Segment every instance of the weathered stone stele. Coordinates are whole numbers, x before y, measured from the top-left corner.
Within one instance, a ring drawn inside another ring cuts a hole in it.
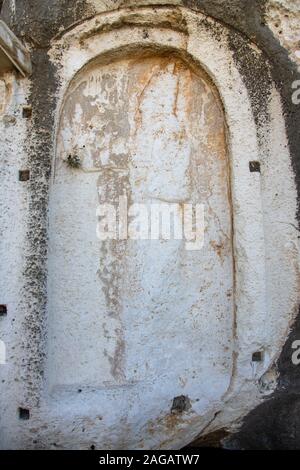
[[[126,422],[135,432],[159,418],[158,411],[164,408],[167,419],[175,419],[169,412],[174,397],[185,395],[196,408],[205,411],[226,392],[230,382],[232,364],[233,282],[231,212],[223,112],[215,90],[199,71],[193,70],[181,60],[169,54],[165,56],[148,55],[131,57],[88,67],[73,82],[66,96],[59,125],[57,158],[50,207],[49,306],[49,338],[48,375],[49,393],[78,393],[79,388],[88,401],[98,399],[103,410],[110,410],[117,422]],[[96,236],[97,204],[117,204],[122,195],[127,195],[129,204],[200,204],[205,204],[205,249],[189,250],[184,240],[116,240],[99,241]],[[81,157],[82,168],[70,170],[65,159],[74,153]],[[193,417],[194,409],[187,412],[187,416]]]

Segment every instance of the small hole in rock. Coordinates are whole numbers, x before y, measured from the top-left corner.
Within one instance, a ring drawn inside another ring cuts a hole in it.
[[[23,408],[19,408],[19,418],[22,420],[29,420],[30,418],[30,411],[27,409]]]
[[[0,316],[4,316],[7,315],[7,306],[5,305],[0,305]]]
[[[20,170],[19,173],[19,181],[24,182],[29,180],[30,178],[30,174],[29,170]]]
[[[185,411],[188,411],[191,407],[190,399],[186,396],[180,395],[182,396],[175,397],[173,400],[173,402],[171,410],[172,413],[181,413]]]
[[[252,362],[262,362],[263,360],[263,352],[261,351],[257,351],[252,354]]]
[[[90,450],[95,450],[95,445],[91,445]]]
[[[30,106],[24,106],[22,112],[22,117],[27,119],[31,118],[32,114],[32,107]]]
[[[250,160],[249,165],[250,172],[259,172],[261,171],[260,162],[256,161],[251,161]]]

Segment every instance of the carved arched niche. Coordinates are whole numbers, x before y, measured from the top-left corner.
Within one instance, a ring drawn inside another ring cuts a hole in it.
[[[45,392],[41,400],[41,413],[53,416],[44,438],[51,440],[59,428],[62,447],[86,447],[90,442],[101,448],[180,448],[200,434],[232,423],[257,404],[264,391],[262,383],[271,389],[273,377],[269,370],[280,349],[294,315],[297,298],[297,269],[286,260],[294,250],[295,235],[289,224],[295,221],[295,194],[279,97],[274,88],[271,92],[267,122],[261,124],[262,146],[251,110],[247,89],[228,49],[226,29],[206,18],[187,9],[162,8],[158,10],[142,8],[136,11],[124,10],[100,15],[76,27],[57,40],[52,49],[53,60],[60,63],[60,102],[57,111],[56,147],[50,196],[49,239],[47,359],[45,373]],[[203,250],[187,250],[183,240],[142,240],[100,241],[96,236],[98,203],[115,203],[125,193],[130,203],[205,204],[205,236]],[[285,203],[270,207],[270,202],[282,187],[286,188]],[[89,424],[85,433],[71,429],[76,419]],[[272,170],[279,156],[285,179]],[[249,162],[261,163],[262,173],[250,172]],[[278,298],[277,285],[286,287]],[[254,360],[256,351],[261,353],[259,363]]]

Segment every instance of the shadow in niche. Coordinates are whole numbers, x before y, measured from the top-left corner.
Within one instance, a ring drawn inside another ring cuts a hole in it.
[[[222,429],[218,430],[201,437],[199,437],[192,442],[183,449],[187,450],[191,450],[197,448],[201,448],[201,450],[205,450],[205,449],[213,451],[214,449],[216,450],[220,450],[223,448],[222,441],[229,436],[229,432],[225,429]]]
[[[261,450],[300,450],[300,395],[299,391],[300,387],[300,382],[299,365],[293,364],[292,355],[295,351],[291,345],[300,338],[300,315],[298,315],[294,328],[289,337],[283,349],[280,357],[276,365],[279,373],[278,384],[277,390],[270,399],[261,404],[246,417],[243,425],[239,431],[235,434],[231,434],[227,440],[225,446],[230,449]]]

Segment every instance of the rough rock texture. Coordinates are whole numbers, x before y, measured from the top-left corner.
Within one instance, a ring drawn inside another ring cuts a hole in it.
[[[31,50],[34,70],[30,84],[29,101],[33,108],[31,140],[28,144],[28,162],[33,172],[28,194],[28,202],[31,214],[27,222],[26,237],[26,255],[24,261],[24,274],[27,279],[22,301],[27,313],[24,320],[24,329],[28,337],[37,344],[43,341],[41,323],[37,326],[36,317],[40,315],[45,298],[44,294],[46,279],[45,259],[47,250],[46,218],[48,201],[47,194],[49,182],[52,138],[53,116],[51,112],[54,108],[56,100],[57,76],[48,55],[51,41],[60,32],[74,23],[105,9],[139,4],[146,6],[150,1],[132,2],[91,0],[71,2],[67,0],[59,1],[30,0],[13,2],[4,0],[2,10],[3,18],[15,33]],[[300,197],[300,107],[292,103],[292,83],[300,78],[296,63],[299,58],[299,1],[291,0],[250,0],[185,0],[181,1],[165,1],[164,4],[182,5],[202,12],[230,27],[230,45],[237,65],[247,85],[253,112],[259,130],[259,124],[264,121],[266,104],[269,98],[269,77],[263,62],[251,53],[251,46],[240,39],[239,31],[264,51],[271,64],[271,76],[280,92],[286,118],[290,152],[298,190]],[[291,345],[295,339],[300,339],[300,322],[298,318],[276,365],[279,375],[277,391],[246,418],[240,431],[230,438],[221,435],[225,446],[233,448],[300,448],[300,378],[299,367],[291,363]],[[37,385],[42,379],[43,359],[35,352],[28,356],[22,373],[24,381],[30,379]],[[257,99],[257,79],[265,85],[264,101]],[[37,395],[33,388],[30,392],[34,400]],[[24,394],[24,404],[28,397]],[[44,136],[41,142],[39,135]]]
[[[292,0],[270,0],[267,4],[266,13],[267,23],[274,35],[279,41],[282,46],[289,51],[292,60],[300,62],[300,23],[299,19],[300,9],[300,1],[298,0],[290,1]]]

